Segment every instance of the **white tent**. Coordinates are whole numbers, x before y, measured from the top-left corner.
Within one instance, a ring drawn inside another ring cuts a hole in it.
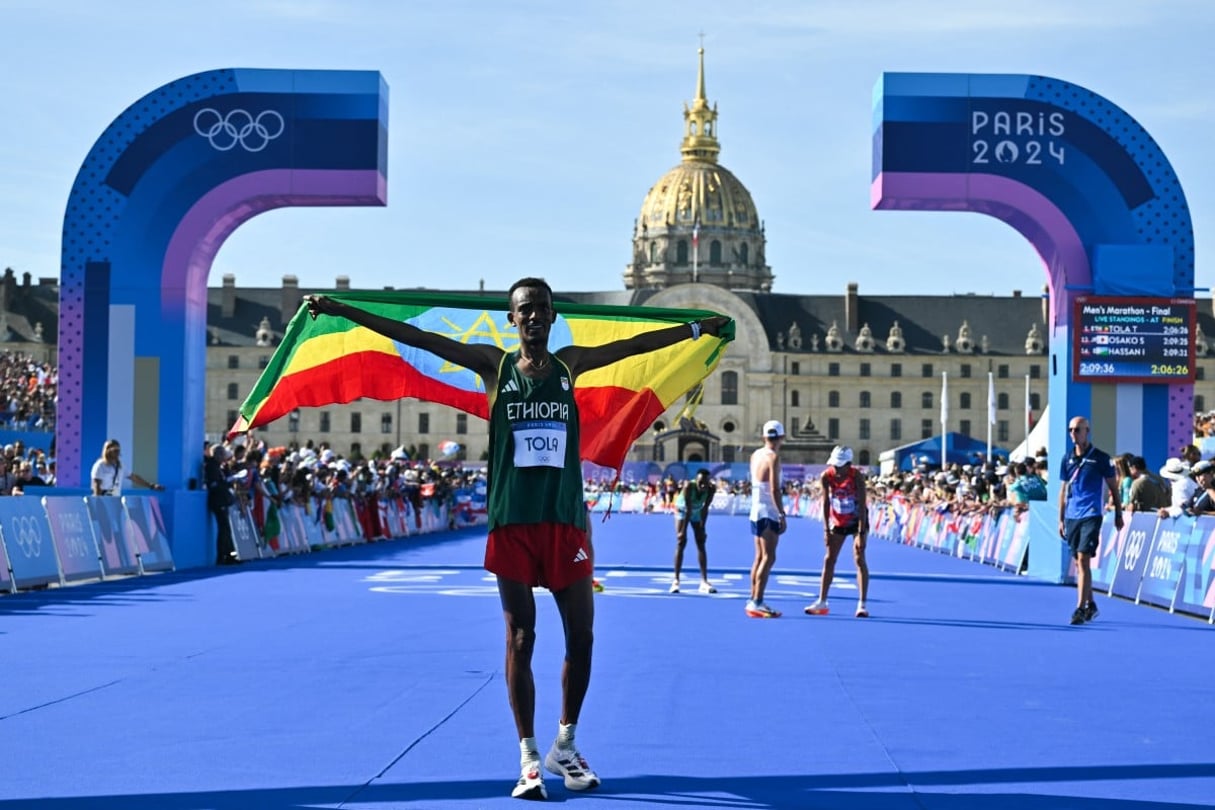
[[[1045,449],[1049,453],[1049,403],[1043,410],[1038,420],[1030,431],[1027,441],[1023,441],[1011,451],[1009,458],[1014,462],[1024,460],[1030,452]]]

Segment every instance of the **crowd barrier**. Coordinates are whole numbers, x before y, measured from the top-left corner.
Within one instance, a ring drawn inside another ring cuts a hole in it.
[[[1204,618],[1215,625],[1215,516],[1159,518],[1153,513],[1128,514],[1121,532],[1115,529],[1112,512],[1103,517],[1100,545],[1092,561],[1093,591]],[[871,536],[905,543],[1056,582],[1075,582],[1075,564],[1058,532],[1058,505],[1046,502],[1031,502],[1028,509],[1016,513],[1011,509],[960,517],[928,506],[882,502],[871,507]]]
[[[172,547],[157,497],[149,495],[103,496],[66,494],[41,497],[25,496],[0,497],[0,593],[174,570]],[[289,504],[274,509],[279,528],[273,536],[262,530],[271,511],[268,501],[258,505],[263,519],[255,522],[252,504],[242,501],[227,510],[238,561],[249,561],[383,539],[395,539],[450,529],[486,524],[485,487],[457,490],[447,504],[434,499],[422,500],[418,507],[401,497],[361,499],[316,498],[303,505]]]
[[[81,496],[63,495],[41,497],[17,496],[0,498],[0,557],[4,567],[0,575],[0,589],[7,592],[53,584],[64,585],[82,581],[171,570],[174,566],[171,548],[157,498],[150,496]]]

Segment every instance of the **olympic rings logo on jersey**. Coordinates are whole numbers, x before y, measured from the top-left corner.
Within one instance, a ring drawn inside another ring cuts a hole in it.
[[[37,521],[29,516],[12,517],[12,526],[18,544],[26,558],[40,557],[42,544],[41,533]]]
[[[230,150],[239,145],[248,152],[260,152],[272,141],[281,136],[285,130],[285,122],[281,114],[273,110],[266,110],[254,116],[244,109],[234,109],[224,114],[213,108],[203,108],[195,114],[193,124],[197,134],[208,139],[212,147],[221,152]]]

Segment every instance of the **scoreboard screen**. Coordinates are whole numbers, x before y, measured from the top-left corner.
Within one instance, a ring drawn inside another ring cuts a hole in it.
[[[1193,382],[1196,374],[1195,336],[1196,322],[1196,301],[1188,299],[1083,296],[1075,299],[1072,325],[1073,347],[1073,380],[1077,382],[1127,382],[1150,383]]]

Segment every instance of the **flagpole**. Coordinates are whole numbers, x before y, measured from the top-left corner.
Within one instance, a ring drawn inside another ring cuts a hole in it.
[[[699,224],[697,220],[694,224],[692,235],[693,261],[693,266],[692,279],[693,283],[698,282],[698,253],[699,231]]]
[[[1031,423],[1031,413],[1030,376],[1027,372],[1025,376],[1025,394],[1024,421],[1025,439],[1026,457],[1030,456],[1030,449],[1028,443],[1030,433],[1032,428]]]
[[[941,469],[945,470],[947,467],[948,408],[949,404],[948,400],[947,371],[942,371],[942,383],[941,400],[940,419],[942,432],[941,459]]]
[[[987,441],[987,460],[990,465],[992,459],[992,426],[995,422],[996,410],[995,404],[994,381],[993,373],[989,370],[988,375],[988,396]]]

